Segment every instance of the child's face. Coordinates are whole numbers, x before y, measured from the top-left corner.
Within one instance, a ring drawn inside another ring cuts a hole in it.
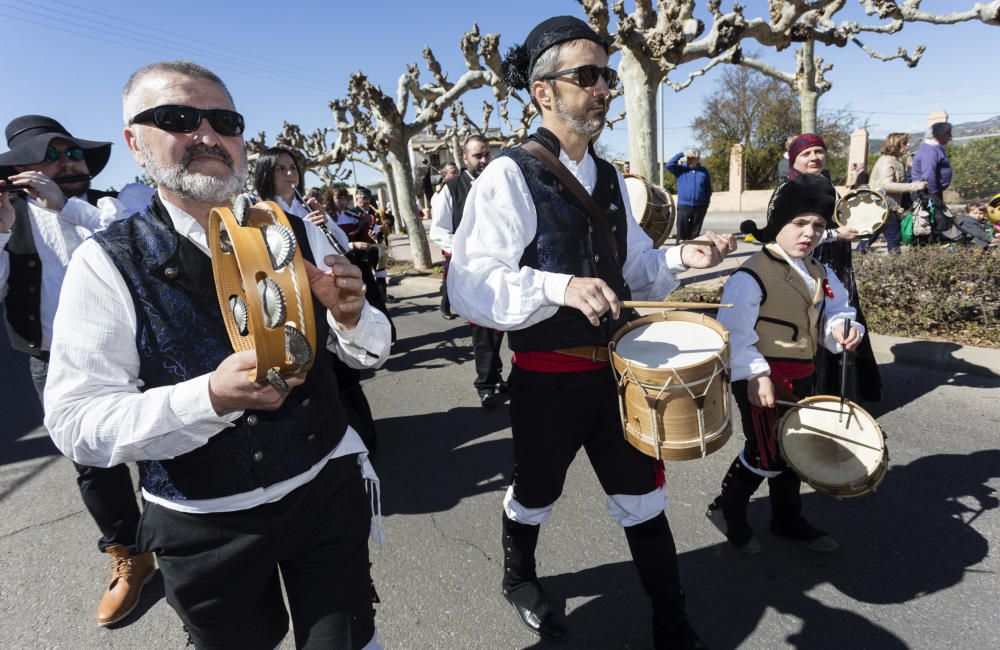
[[[968,211],[968,215],[980,221],[985,221],[986,217],[985,212],[983,208],[973,208]]]
[[[813,213],[804,213],[797,216],[785,225],[778,233],[775,242],[788,256],[794,259],[803,259],[818,245],[826,226],[826,220],[820,215]]]

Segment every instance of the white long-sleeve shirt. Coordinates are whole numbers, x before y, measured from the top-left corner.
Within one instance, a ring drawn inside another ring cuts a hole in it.
[[[738,381],[770,374],[770,368],[764,356],[756,348],[758,337],[754,328],[763,296],[760,286],[752,276],[746,273],[733,273],[726,282],[721,303],[733,303],[733,308],[721,308],[716,319],[730,332],[731,366],[731,380]],[[856,310],[849,304],[847,290],[833,271],[827,265],[826,270],[828,284],[834,296],[825,298],[824,319],[820,329],[823,336],[822,345],[834,353],[842,352],[842,346],[833,339],[833,332],[843,328],[845,319],[850,319],[852,328],[859,330],[860,336],[865,334],[865,327],[856,321]],[[778,246],[769,246],[769,250],[782,255],[809,289],[810,293],[815,292],[816,284],[802,260],[789,258]]]
[[[572,276],[520,266],[520,259],[525,249],[535,237],[537,226],[537,212],[526,182],[517,164],[509,158],[501,157],[490,163],[474,184],[466,200],[463,218],[453,241],[453,253],[448,278],[448,291],[452,309],[473,322],[505,331],[523,329],[552,317],[565,302],[565,293]],[[618,172],[618,182],[626,212],[627,234],[627,256],[622,272],[634,299],[662,299],[680,285],[676,275],[684,270],[679,246],[666,250],[653,248],[652,241],[641,229],[632,214],[623,177]],[[559,159],[589,193],[593,193],[597,178],[597,166],[589,151],[577,164],[564,151],[560,151]]]
[[[34,244],[40,260],[42,271],[40,302],[40,317],[42,332],[41,350],[49,350],[51,346],[53,323],[57,309],[61,289],[70,260],[83,242],[94,233],[101,231],[114,221],[128,215],[126,206],[114,198],[106,197],[99,199],[95,207],[82,198],[73,197],[67,200],[62,210],[58,212],[50,210],[32,198],[26,199]],[[11,232],[0,233],[0,302],[7,296],[10,271],[10,259],[5,247],[11,236]]]
[[[131,295],[117,269],[98,243],[89,240],[79,247],[68,269],[56,319],[45,398],[45,424],[58,448],[77,463],[108,467],[127,461],[169,459],[199,448],[241,416],[242,410],[219,416],[212,407],[208,389],[209,373],[177,384],[141,391],[140,361],[136,343],[136,314]],[[146,494],[147,499],[174,509],[192,512],[218,512],[244,509],[275,500],[312,479],[330,458],[366,451],[357,434],[350,426],[339,446],[325,458],[304,473],[276,485],[219,499],[174,501]],[[385,315],[366,304],[356,328],[344,331],[327,312],[326,318],[336,339],[329,348],[351,368],[376,368],[388,357],[390,332]],[[206,232],[192,216],[164,201],[176,230],[208,255]],[[334,251],[324,235],[312,224],[306,223],[307,235],[318,268],[329,270],[322,260]]]
[[[453,237],[453,199],[447,186],[443,186],[439,191],[432,196],[430,203],[432,219],[428,237],[445,252],[451,253]]]

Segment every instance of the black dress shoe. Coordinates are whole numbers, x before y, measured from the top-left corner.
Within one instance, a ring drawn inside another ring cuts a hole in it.
[[[494,387],[496,392],[499,393],[505,394],[509,393],[509,386],[505,381],[501,379]]]
[[[482,389],[478,391],[481,402],[481,406],[486,409],[495,409],[501,402],[500,397],[491,389]]]
[[[555,641],[563,640],[567,633],[567,628],[564,622],[558,619],[539,583],[531,581],[523,583],[512,589],[504,591],[504,596],[513,607],[524,625],[534,633],[543,638]]]
[[[449,320],[453,320],[457,318],[457,316],[449,312],[440,311],[441,315],[443,319]]]

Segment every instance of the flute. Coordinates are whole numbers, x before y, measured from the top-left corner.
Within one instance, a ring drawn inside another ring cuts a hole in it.
[[[325,224],[326,223],[317,224],[320,229],[325,235],[338,254],[347,257],[348,253]],[[294,193],[302,205],[308,209],[305,199],[299,191],[298,188],[293,186]]]

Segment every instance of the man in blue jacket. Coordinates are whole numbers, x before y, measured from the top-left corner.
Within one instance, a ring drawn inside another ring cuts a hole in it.
[[[677,154],[668,161],[667,168],[677,179],[677,237],[679,241],[696,238],[700,235],[702,226],[712,194],[711,180],[708,170],[700,164],[700,153],[696,150],[689,150]]]
[[[921,145],[914,156],[912,174],[914,181],[923,180],[927,182],[926,191],[939,199],[943,201],[943,193],[951,183],[952,177],[952,168],[946,152],[945,148],[952,138],[952,125],[947,122],[940,122],[932,125],[930,131],[930,136]]]

